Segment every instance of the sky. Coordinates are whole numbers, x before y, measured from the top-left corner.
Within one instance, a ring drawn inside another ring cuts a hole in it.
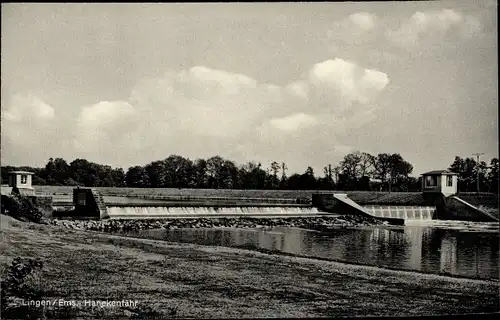
[[[49,158],[62,157],[69,162],[78,158],[125,169],[134,165],[143,165],[175,154],[194,159],[219,155],[240,164],[255,160],[267,167],[272,161],[285,162],[290,173],[303,173],[310,165],[319,177],[325,164],[337,165],[348,152],[399,153],[414,166],[413,176],[435,169],[446,169],[456,156],[471,157],[478,151],[486,161],[498,156],[498,80],[496,0],[469,1],[397,2],[273,3],[149,4],[2,4],[1,31],[1,165],[45,166]]]

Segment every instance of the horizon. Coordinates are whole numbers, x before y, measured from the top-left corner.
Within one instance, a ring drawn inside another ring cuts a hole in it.
[[[318,177],[327,164],[337,165],[346,154],[357,150],[375,155],[382,153],[398,153],[414,166],[413,177],[432,170],[447,169],[457,156],[476,159],[474,153],[482,153],[480,162],[498,158],[497,51],[497,18],[495,1],[440,1],[433,2],[268,3],[164,4],[2,4],[2,31],[1,166],[44,167],[49,158],[82,159],[127,170],[130,166],[143,165],[176,154],[192,160],[219,155],[240,165],[249,161],[260,162],[267,168],[272,161],[287,164],[289,174],[302,174],[310,165]]]

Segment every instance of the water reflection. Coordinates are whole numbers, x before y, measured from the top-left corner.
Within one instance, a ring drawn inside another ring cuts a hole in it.
[[[171,241],[196,243],[208,245],[233,246],[251,245],[267,249],[309,256],[326,258],[354,263],[360,263],[409,270],[417,270],[432,273],[446,272],[457,275],[486,278],[499,278],[499,234],[494,232],[472,232],[465,230],[450,230],[428,226],[406,226],[397,228],[377,227],[365,229],[339,229],[327,234],[292,228],[276,228],[269,230],[227,229],[191,229],[169,230],[145,230],[134,234],[140,236]]]

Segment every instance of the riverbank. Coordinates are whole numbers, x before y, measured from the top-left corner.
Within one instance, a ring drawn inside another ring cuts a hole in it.
[[[87,230],[108,232],[127,231],[133,231],[149,229],[209,228],[220,227],[233,228],[270,228],[279,226],[282,227],[292,227],[320,231],[324,231],[330,228],[347,228],[383,224],[378,220],[353,215],[349,216],[344,216],[301,217],[265,218],[251,218],[247,217],[233,218],[186,218],[142,219],[118,219],[96,220],[64,220],[54,219],[49,221],[50,224],[78,230]]]
[[[457,279],[436,275],[428,275],[301,258],[272,255],[246,250],[173,243],[151,240],[130,238],[102,233],[21,222],[2,215],[1,228],[2,237],[0,266],[2,273],[15,256],[39,258],[44,265],[39,278],[44,300],[57,301],[107,300],[111,301],[132,300],[137,302],[135,306],[96,308],[85,306],[66,307],[48,306],[44,312],[77,319],[122,317],[137,318],[141,315],[150,318],[192,317],[196,318],[299,317],[382,316],[386,315],[411,316],[489,312],[499,312],[498,282],[467,279]]]

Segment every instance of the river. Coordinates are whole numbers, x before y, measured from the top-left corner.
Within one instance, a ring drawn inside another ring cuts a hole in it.
[[[445,273],[473,278],[474,277],[499,279],[499,239],[498,224],[437,221],[430,225],[412,225],[397,227],[378,226],[353,229],[338,229],[328,233],[324,233],[294,228],[248,229],[236,229],[222,228],[210,229],[144,230],[128,233],[128,235],[168,241],[231,247],[254,247],[304,256],[324,258],[343,262],[363,264],[406,270],[413,270],[428,273]]]

